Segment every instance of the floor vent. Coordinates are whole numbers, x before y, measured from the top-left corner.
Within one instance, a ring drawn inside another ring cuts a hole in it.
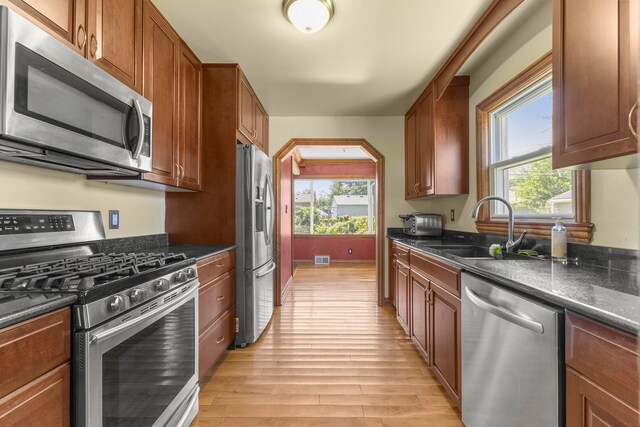
[[[330,263],[330,257],[328,256],[315,256],[315,264],[318,265],[329,265]]]

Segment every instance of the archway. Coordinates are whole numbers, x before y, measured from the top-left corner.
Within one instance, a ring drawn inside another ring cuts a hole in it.
[[[384,156],[365,139],[335,139],[293,138],[274,155],[274,179],[276,206],[280,207],[282,203],[281,197],[282,193],[282,161],[298,147],[311,146],[352,147],[360,147],[376,164],[376,182],[377,186],[375,194],[376,204],[376,214],[375,237],[376,244],[375,253],[377,302],[380,306],[384,304],[384,241],[385,237],[384,230]],[[291,288],[291,281],[281,284],[282,252],[281,225],[281,214],[280,209],[276,209],[275,225],[276,246],[275,250],[277,259],[276,278],[274,293],[275,306],[281,306]]]

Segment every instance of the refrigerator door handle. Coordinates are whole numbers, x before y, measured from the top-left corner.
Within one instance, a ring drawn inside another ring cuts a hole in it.
[[[273,271],[274,271],[276,267],[276,263],[274,262],[272,262],[268,269],[265,271],[261,271],[256,274],[256,278],[260,278],[267,275]]]
[[[266,202],[264,205],[264,219],[265,241],[266,245],[271,245],[273,236],[274,220],[274,216],[273,207],[274,203],[273,186],[272,180],[270,175],[266,175],[265,193],[265,198]],[[270,217],[267,224],[267,214]]]
[[[544,328],[542,324],[517,315],[506,309],[505,308],[496,306],[484,300],[479,297],[467,287],[465,291],[470,301],[480,308],[496,316],[522,327],[537,333],[542,334],[544,333]]]

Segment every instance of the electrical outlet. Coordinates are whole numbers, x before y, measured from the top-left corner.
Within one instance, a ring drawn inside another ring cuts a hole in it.
[[[455,209],[451,209],[450,212],[450,221],[455,221]]]
[[[109,210],[109,229],[119,229],[120,218],[119,214],[119,210]]]
[[[350,247],[348,250],[348,254],[352,254],[352,250]]]

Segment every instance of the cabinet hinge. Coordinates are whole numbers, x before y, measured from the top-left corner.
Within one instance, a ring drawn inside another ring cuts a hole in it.
[[[235,332],[238,333],[239,333],[239,318],[235,318]]]

